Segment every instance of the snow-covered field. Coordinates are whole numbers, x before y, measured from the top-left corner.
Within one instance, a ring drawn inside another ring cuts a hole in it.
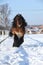
[[[14,46],[14,48],[12,47],[13,43],[13,36],[12,38],[10,37],[5,40],[5,41],[0,44],[0,65],[43,65],[43,34],[30,34],[32,35],[25,34],[24,38],[24,42],[19,48],[15,48]],[[8,36],[0,36],[0,41],[5,38]]]

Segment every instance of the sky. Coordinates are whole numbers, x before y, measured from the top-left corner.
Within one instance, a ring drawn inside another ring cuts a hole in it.
[[[11,10],[10,18],[13,19],[18,13],[21,14],[22,14],[22,15],[25,19],[28,24],[31,25],[35,25],[33,24],[37,25],[38,23],[38,25],[43,24],[43,0],[0,0],[0,5],[8,3],[9,6]]]

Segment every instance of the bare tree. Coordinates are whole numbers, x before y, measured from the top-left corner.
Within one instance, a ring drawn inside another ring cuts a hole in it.
[[[2,16],[1,19],[2,21],[0,22],[4,25],[6,26],[4,27],[8,27],[10,19],[9,18],[10,13],[11,11],[9,7],[8,8],[8,4],[4,4],[0,6],[0,12]]]

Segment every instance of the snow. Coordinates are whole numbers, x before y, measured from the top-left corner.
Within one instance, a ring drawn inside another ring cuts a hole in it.
[[[0,65],[43,65],[43,34],[29,34],[31,35],[25,34],[24,38],[24,42],[19,48],[15,47],[12,47],[13,43],[13,37],[10,37],[8,38],[0,44]],[[7,37],[8,36],[0,36],[0,41],[3,39]]]

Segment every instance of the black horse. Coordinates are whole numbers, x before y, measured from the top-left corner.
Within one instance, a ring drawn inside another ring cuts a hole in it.
[[[18,14],[14,17],[11,29],[9,34],[10,36],[14,35],[14,40],[13,47],[19,47],[24,41],[25,28],[26,25],[27,27],[27,24],[24,18],[21,14]]]

